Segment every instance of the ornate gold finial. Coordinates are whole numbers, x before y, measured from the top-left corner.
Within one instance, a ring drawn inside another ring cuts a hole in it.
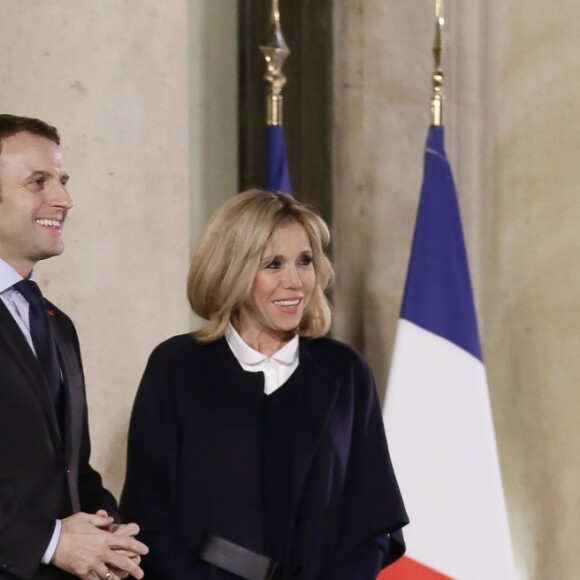
[[[442,41],[442,30],[444,23],[444,19],[442,15],[442,4],[443,0],[435,0],[435,39],[433,48],[433,52],[435,63],[435,69],[433,75],[433,91],[431,101],[431,125],[440,127],[443,123],[443,84],[444,78],[441,66],[441,57],[443,44]]]
[[[282,68],[286,59],[290,55],[290,51],[284,39],[280,23],[279,0],[272,0],[272,5],[268,39],[268,44],[264,46],[259,46],[265,58],[267,68],[264,78],[269,84],[267,99],[267,125],[283,125],[283,102],[282,89],[286,82],[286,77],[282,72]]]

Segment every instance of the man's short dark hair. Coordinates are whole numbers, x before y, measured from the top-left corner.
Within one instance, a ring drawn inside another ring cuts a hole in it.
[[[56,128],[38,119],[18,116],[7,114],[0,114],[0,153],[2,146],[2,140],[21,132],[28,132],[32,134],[47,138],[60,146],[60,137]]]

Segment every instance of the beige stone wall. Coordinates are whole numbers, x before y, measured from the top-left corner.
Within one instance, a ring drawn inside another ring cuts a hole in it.
[[[522,6],[519,2],[492,2],[489,13],[490,62],[489,67],[490,90],[489,165],[491,205],[487,221],[487,241],[485,299],[487,356],[505,468],[506,487],[521,569],[534,578],[578,578],[580,523],[580,462],[576,456],[580,437],[578,377],[580,373],[580,307],[577,296],[580,290],[580,240],[578,187],[580,180],[580,102],[577,95],[580,90],[580,5],[567,1],[556,6],[545,1]]]
[[[102,472],[106,485],[118,495],[124,478],[126,433],[133,397],[150,351],[159,341],[190,328],[190,315],[184,291],[191,245],[216,197],[231,195],[236,186],[236,146],[230,137],[235,120],[235,5],[227,0],[212,1],[192,0],[98,0],[2,0],[0,15],[0,111],[39,117],[57,126],[61,131],[65,164],[71,176],[70,189],[75,205],[65,226],[66,253],[39,266],[39,280],[46,294],[72,316],[79,332],[86,373],[93,447],[93,464]],[[224,123],[230,129],[224,138]]]
[[[576,388],[580,369],[580,309],[577,298],[580,287],[577,185],[580,181],[580,165],[576,160],[580,146],[580,59],[580,5],[569,1],[556,6],[544,0],[528,3],[499,0],[469,2],[447,0],[445,50],[447,147],[458,189],[471,266],[519,576],[524,579],[572,579],[578,577],[579,550],[580,463],[575,449],[580,442],[580,389]],[[336,4],[335,177],[336,333],[366,351],[382,387],[386,383],[422,174],[422,152],[428,121],[433,32],[432,5],[419,0],[391,4],[380,0],[351,0]]]

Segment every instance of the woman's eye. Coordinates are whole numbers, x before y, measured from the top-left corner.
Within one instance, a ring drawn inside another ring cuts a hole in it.
[[[281,266],[281,261],[279,260],[272,260],[266,267],[266,268],[271,269],[279,269]]]
[[[306,255],[302,257],[301,258],[298,264],[307,266],[313,263],[313,257],[310,255]]]

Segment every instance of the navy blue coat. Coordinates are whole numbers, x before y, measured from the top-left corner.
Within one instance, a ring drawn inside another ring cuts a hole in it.
[[[263,374],[243,371],[224,338],[208,345],[199,345],[191,335],[179,335],[159,345],[151,355],[136,398],[129,431],[127,475],[120,508],[123,516],[141,525],[141,539],[150,546],[150,555],[142,560],[149,580],[231,579],[235,577],[201,561],[198,556],[204,538],[213,533],[263,554],[260,434]],[[302,412],[294,449],[290,507],[289,551],[284,566],[285,576],[314,580],[328,579],[371,580],[379,569],[403,555],[404,543],[400,530],[408,521],[389,457],[380,407],[372,374],[365,360],[348,346],[329,338],[300,340],[300,373],[308,388],[303,389]],[[388,548],[373,572],[366,572],[365,546],[387,532],[391,535]]]

